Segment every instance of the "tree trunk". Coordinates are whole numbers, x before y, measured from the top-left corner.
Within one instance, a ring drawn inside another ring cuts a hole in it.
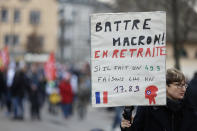
[[[179,29],[179,19],[178,21],[179,15],[178,8],[178,4],[177,0],[172,0],[172,10],[173,16],[172,14],[173,26],[173,44],[174,54],[175,64],[175,68],[180,69],[180,52],[178,44],[180,44],[179,41],[179,31],[178,33]]]

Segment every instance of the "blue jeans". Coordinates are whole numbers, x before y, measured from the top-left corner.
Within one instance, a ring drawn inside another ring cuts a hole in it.
[[[15,117],[23,117],[24,112],[23,99],[23,98],[18,97],[14,97],[12,101],[13,102],[14,116]]]
[[[69,117],[71,115],[72,105],[70,104],[62,104],[61,107],[62,105],[62,110],[65,118]]]

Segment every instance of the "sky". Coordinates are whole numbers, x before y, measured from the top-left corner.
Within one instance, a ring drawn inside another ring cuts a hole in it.
[[[115,4],[115,2],[116,0],[97,0],[104,3]],[[197,2],[196,3],[194,7],[194,9],[197,12]],[[197,1],[197,0],[196,1]],[[193,5],[192,5],[193,6]]]
[[[194,8],[197,13],[197,2]]]
[[[108,3],[113,4],[115,3],[115,0],[97,0],[104,3]]]
[[[194,8],[194,9],[196,12],[197,14],[197,0],[196,1],[194,6],[193,7],[193,3],[190,2],[189,5]]]

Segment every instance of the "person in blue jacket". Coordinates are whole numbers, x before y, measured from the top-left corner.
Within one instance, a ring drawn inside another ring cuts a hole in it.
[[[165,106],[138,106],[136,114],[134,118],[132,118],[131,122],[123,118],[122,117],[121,126],[121,131],[180,131],[181,123],[182,125],[183,111],[183,99],[187,88],[186,81],[184,74],[180,71],[174,68],[172,68],[167,70],[166,77],[166,87],[167,93],[166,91],[167,99],[167,105]]]

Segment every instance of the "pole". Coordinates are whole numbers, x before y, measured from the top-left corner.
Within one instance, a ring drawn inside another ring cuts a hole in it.
[[[175,64],[175,68],[180,69],[180,61],[179,63],[180,57],[180,52],[178,46],[179,43],[180,45],[179,40],[179,19],[178,21],[179,15],[178,8],[178,4],[177,0],[172,0],[172,10],[173,16],[172,14],[173,25],[173,29],[172,27],[173,31],[173,46],[174,54]]]

